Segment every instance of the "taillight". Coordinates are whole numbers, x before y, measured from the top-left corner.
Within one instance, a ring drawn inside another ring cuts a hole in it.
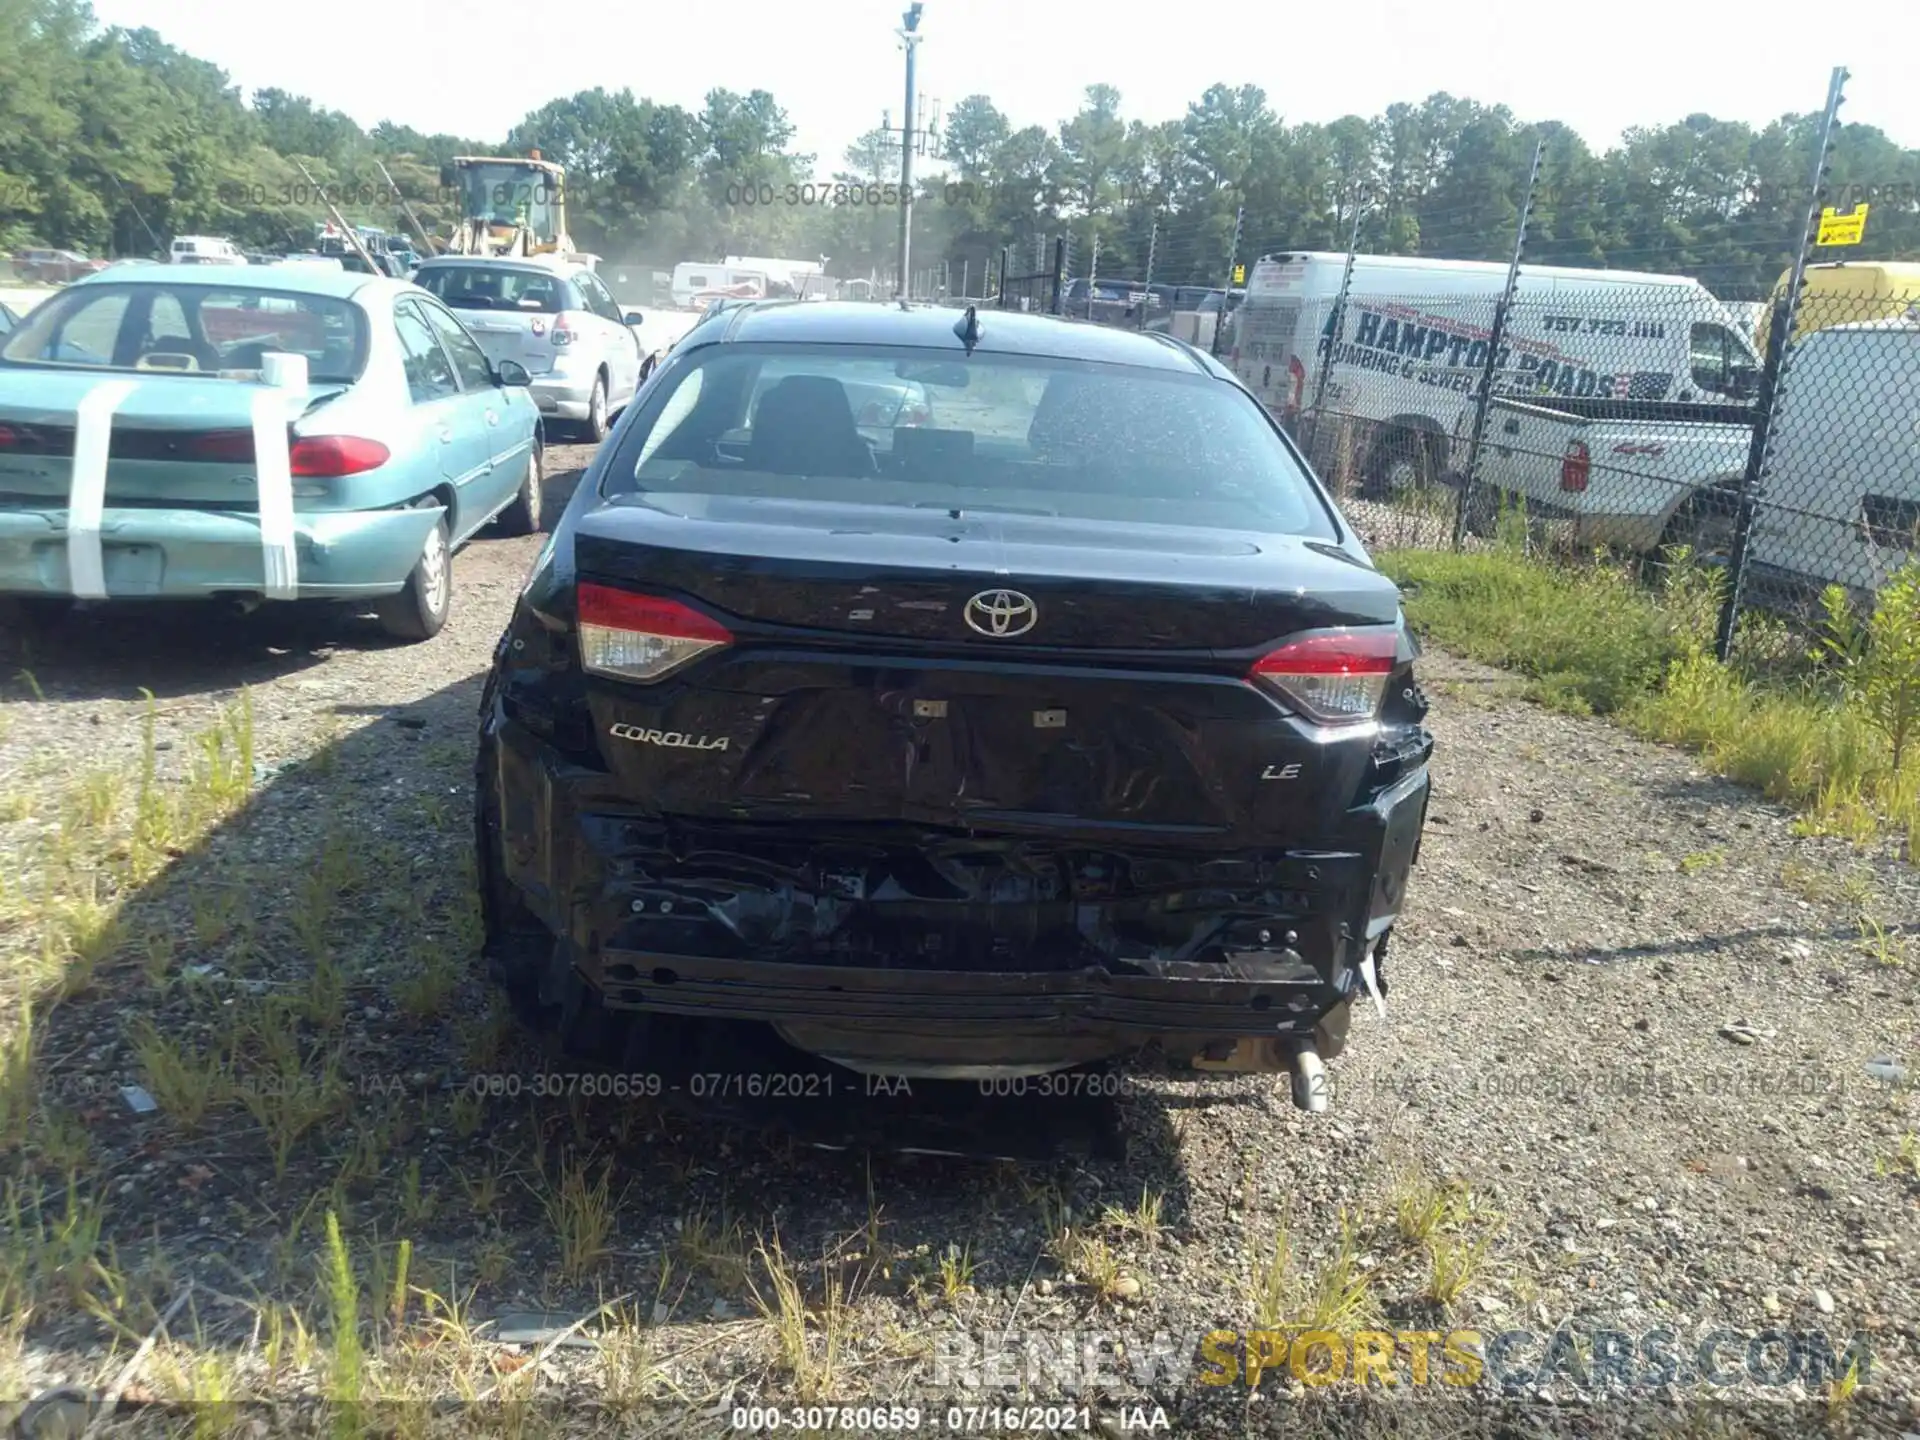
[[[1293,383],[1291,406],[1296,412],[1303,403],[1306,372],[1298,355],[1288,357],[1288,371]]]
[[[1578,493],[1587,491],[1590,475],[1590,454],[1587,446],[1582,441],[1572,441],[1569,445],[1563,460],[1560,483],[1563,492]]]
[[[732,643],[732,633],[713,619],[674,600],[617,589],[583,581],[577,588],[578,624],[583,665],[588,671],[640,682],[652,682],[712,650]]]
[[[903,408],[896,422],[897,427],[915,427],[927,424],[931,418],[931,411],[926,405],[911,404]]]
[[[1314,634],[1291,641],[1257,660],[1248,678],[1266,683],[1315,721],[1325,724],[1345,724],[1374,719],[1380,707],[1389,675],[1395,667],[1400,645],[1399,627],[1387,626]]]
[[[12,449],[18,444],[20,438],[17,432],[10,427],[0,425],[0,449]]]
[[[551,343],[558,347],[566,347],[581,338],[581,331],[570,325],[567,315],[563,314],[555,318],[551,336]]]
[[[390,448],[377,440],[351,436],[310,436],[293,442],[289,455],[291,475],[303,478],[333,478],[370,471],[386,463],[391,456]]]

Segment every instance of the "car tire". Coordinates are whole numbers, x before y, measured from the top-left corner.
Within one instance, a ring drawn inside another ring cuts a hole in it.
[[[608,406],[608,391],[606,379],[604,375],[597,378],[590,398],[588,415],[581,428],[582,433],[588,442],[597,444],[605,439],[609,431]]]
[[[443,514],[430,530],[421,555],[400,593],[380,599],[375,612],[386,633],[412,643],[431,639],[441,631],[450,612],[452,596],[452,560],[447,520]],[[427,500],[415,508],[429,508],[439,503]]]
[[[593,1068],[648,1060],[663,1021],[645,1013],[610,1009],[573,962],[571,947],[529,908],[506,873],[493,766],[496,750],[486,731],[497,694],[497,679],[490,675],[483,694],[474,786],[475,854],[482,927],[481,955],[485,979],[500,990],[515,1018],[531,1032],[543,1038],[564,1057]]]
[[[537,436],[531,450],[526,475],[515,498],[499,516],[497,522],[502,534],[513,538],[538,533],[542,527],[542,513],[544,502],[544,457]]]
[[[1380,437],[1373,446],[1364,468],[1361,498],[1377,503],[1387,503],[1411,497],[1434,481],[1437,469],[1428,435],[1422,431],[1397,428]]]
[[[1687,546],[1693,564],[1710,569],[1723,569],[1728,565],[1738,518],[1739,498],[1732,492],[1723,488],[1698,491],[1679,507],[1662,535],[1660,558],[1664,561],[1670,548]]]

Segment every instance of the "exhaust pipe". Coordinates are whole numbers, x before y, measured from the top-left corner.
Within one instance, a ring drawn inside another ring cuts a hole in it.
[[[1308,1113],[1317,1114],[1326,1112],[1329,1106],[1330,1098],[1324,1065],[1318,1051],[1311,1042],[1303,1042],[1293,1049],[1291,1057],[1291,1097],[1296,1108]]]

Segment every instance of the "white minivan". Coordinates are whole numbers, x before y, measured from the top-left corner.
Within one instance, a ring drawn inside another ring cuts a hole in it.
[[[1461,414],[1470,408],[1485,365],[1496,305],[1506,286],[1506,263],[1357,255],[1339,335],[1328,336],[1348,257],[1339,252],[1271,254],[1256,262],[1235,320],[1228,363],[1274,416],[1289,426],[1318,400],[1328,412],[1375,423],[1377,433],[1363,462],[1363,475],[1389,489],[1379,472],[1397,464],[1445,469],[1445,455]],[[1493,383],[1500,394],[1574,399],[1732,403],[1745,397],[1760,364],[1743,324],[1697,280],[1681,276],[1522,264]],[[1333,365],[1324,392],[1319,387],[1323,343],[1330,340]],[[1723,390],[1706,389],[1697,376],[1727,374]],[[1700,363],[1708,350],[1720,358],[1717,371]]]
[[[193,236],[176,236],[170,247],[170,262],[177,264],[198,264],[243,265],[248,263],[243,253],[228,238]]]

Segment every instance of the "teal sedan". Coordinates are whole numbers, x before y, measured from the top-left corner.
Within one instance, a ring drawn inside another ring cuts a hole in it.
[[[431,294],[404,281],[318,268],[160,267],[121,268],[75,282],[36,307],[0,340],[0,596],[35,602],[231,599],[249,607],[262,601],[337,601],[375,610],[387,632],[408,640],[428,640],[443,627],[452,604],[451,554],[490,523],[513,535],[539,529],[543,464],[539,416],[521,365],[491,361],[458,319]]]

